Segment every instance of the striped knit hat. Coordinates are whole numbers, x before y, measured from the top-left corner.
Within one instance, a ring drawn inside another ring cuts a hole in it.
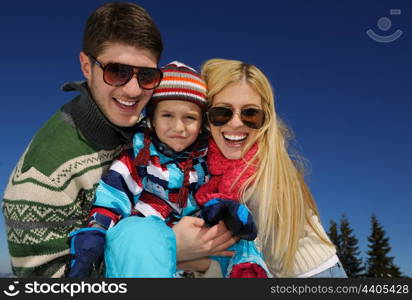
[[[174,61],[161,68],[163,74],[163,78],[158,87],[154,89],[150,104],[154,105],[161,101],[168,100],[177,100],[188,101],[197,104],[203,110],[205,110],[207,106],[206,93],[206,85],[199,73],[192,68],[178,61]]]

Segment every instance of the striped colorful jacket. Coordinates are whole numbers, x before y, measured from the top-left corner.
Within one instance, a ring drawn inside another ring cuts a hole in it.
[[[203,147],[198,148],[194,155],[192,168],[189,174],[189,192],[186,206],[180,208],[177,204],[177,196],[183,184],[183,173],[184,165],[190,153],[188,152],[175,153],[175,155],[166,155],[164,151],[159,150],[167,146],[161,143],[156,137],[152,135],[150,146],[150,160],[146,166],[135,166],[135,158],[144,147],[144,127],[142,126],[140,131],[133,136],[133,148],[123,152],[113,163],[108,172],[100,181],[96,191],[96,195],[89,221],[89,226],[97,223],[106,228],[112,227],[122,218],[135,214],[145,216],[156,215],[170,224],[183,216],[192,215],[198,211],[198,206],[194,198],[194,192],[208,179],[205,155],[207,151],[206,142]]]

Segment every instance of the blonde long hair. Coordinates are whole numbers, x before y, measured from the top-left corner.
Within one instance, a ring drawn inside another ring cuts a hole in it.
[[[259,129],[253,141],[245,147],[246,151],[253,143],[257,142],[259,147],[257,153],[248,164],[256,164],[257,172],[244,185],[240,193],[240,198],[243,203],[247,203],[253,197],[257,197],[258,203],[259,236],[263,246],[262,249],[266,257],[276,257],[280,262],[280,273],[286,276],[292,274],[298,244],[303,232],[305,224],[309,225],[324,243],[331,244],[319,230],[312,218],[313,214],[319,216],[318,209],[310,191],[304,180],[303,170],[291,159],[287,151],[288,128],[276,116],[274,101],[274,94],[270,83],[266,76],[255,66],[234,60],[218,59],[210,59],[203,64],[201,72],[208,88],[207,96],[210,102],[210,106],[213,102],[213,97],[225,88],[229,83],[244,80],[261,96],[262,105],[265,115],[265,121],[263,127]]]

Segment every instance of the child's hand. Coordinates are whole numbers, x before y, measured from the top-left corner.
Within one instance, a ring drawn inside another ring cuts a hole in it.
[[[107,231],[101,228],[86,227],[73,232],[70,235],[70,249],[71,253],[74,257],[71,262],[71,268],[68,277],[71,278],[84,278],[88,277],[92,268],[93,264],[98,265],[102,261],[105,241],[105,232]]]
[[[253,217],[246,206],[236,201],[225,199],[213,198],[202,207],[201,213],[202,217],[208,225],[213,225],[222,220],[233,234],[240,237],[241,239],[250,240],[254,240],[257,235],[257,228],[255,223]]]

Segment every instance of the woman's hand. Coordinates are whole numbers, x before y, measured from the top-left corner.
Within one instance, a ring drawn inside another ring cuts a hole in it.
[[[213,255],[218,256],[231,256],[235,253],[232,251],[225,250],[239,240],[239,238],[232,236],[232,234],[226,227],[222,221],[211,227],[204,227],[204,220],[199,218],[185,216],[172,228],[176,236],[177,252],[177,261],[179,262],[203,258]]]

